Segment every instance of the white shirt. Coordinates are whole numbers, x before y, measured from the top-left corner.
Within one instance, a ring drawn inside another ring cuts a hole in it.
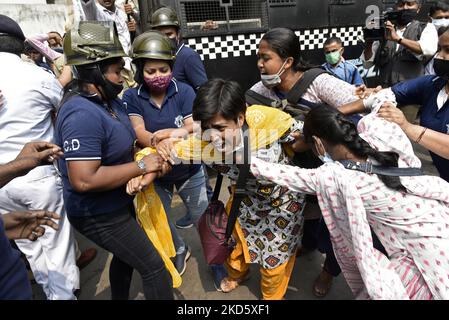
[[[128,21],[126,13],[122,10],[115,6],[115,11],[113,12],[107,9],[98,3],[94,0],[90,0],[86,3],[82,2],[84,13],[87,20],[107,21],[111,21],[115,22],[117,29],[119,40],[126,54],[129,54],[131,47],[131,39],[127,24]],[[132,59],[126,58],[125,57],[125,69],[131,70],[130,64]]]
[[[438,35],[437,31],[435,27],[432,23],[427,23],[426,27],[423,30],[419,40],[417,41],[419,44],[423,53],[421,54],[416,54],[412,52],[417,59],[421,61],[429,57],[434,56],[438,49]],[[366,60],[364,51],[362,52],[361,59],[363,61],[363,65],[365,69],[371,68],[374,64],[374,59],[377,51],[381,42],[375,40],[372,45],[372,55],[370,59]],[[404,33],[406,28],[401,29],[403,30],[396,30],[396,32],[401,38]],[[399,49],[400,45],[396,43],[396,51]]]
[[[62,97],[62,87],[55,77],[50,73],[35,65],[23,61],[17,56],[13,54],[0,52],[0,88],[5,99],[4,104],[0,109],[0,165],[15,159],[25,144],[31,141],[53,141],[54,129],[51,117],[51,112],[57,110]]]

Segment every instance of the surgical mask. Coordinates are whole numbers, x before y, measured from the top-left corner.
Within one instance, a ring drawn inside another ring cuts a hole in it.
[[[446,80],[449,80],[449,60],[445,60],[437,58],[436,59],[435,57],[433,66],[436,75]]]
[[[281,82],[282,81],[280,77],[283,73],[285,71],[284,67],[287,61],[286,59],[285,61],[278,72],[277,73],[273,75],[269,75],[261,74],[261,80],[263,85],[269,89],[271,89],[279,85]]]
[[[430,18],[432,19],[432,23],[435,27],[437,30],[442,27],[448,27],[449,25],[449,20],[448,18],[444,18],[438,19]]]
[[[401,14],[398,20],[398,22],[401,26],[405,26],[407,25],[414,20],[415,20],[418,14],[417,10],[413,9],[406,9],[401,11]]]
[[[334,162],[334,161],[330,155],[329,155],[326,151],[324,155],[320,155],[318,156],[320,160],[324,163]]]
[[[108,100],[109,101],[114,99],[122,92],[124,87],[123,86],[122,84],[117,84],[113,82],[112,82],[105,78],[104,80],[105,80],[103,84],[102,83],[102,87],[106,100]]]
[[[331,65],[335,65],[339,62],[341,58],[341,53],[339,49],[338,51],[332,52],[325,54],[326,61]]]
[[[144,76],[144,80],[150,90],[150,91],[160,93],[166,90],[168,87],[172,78],[172,74],[170,74],[166,76],[159,76],[151,78],[145,77]]]

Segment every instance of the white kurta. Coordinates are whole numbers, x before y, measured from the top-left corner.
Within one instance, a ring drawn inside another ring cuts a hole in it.
[[[412,177],[401,177],[401,182],[407,188],[407,193],[391,190],[375,175],[346,169],[338,162],[328,163],[316,169],[306,169],[264,162],[253,158],[252,171],[255,177],[263,177],[282,186],[289,187],[292,191],[316,194],[326,223],[328,227],[337,260],[348,283],[355,296],[362,299],[449,299],[449,184],[440,178],[428,176]],[[379,118],[373,113],[361,120],[358,128],[361,136],[375,148],[382,151],[395,151],[400,155],[399,167],[420,167],[420,161],[413,153],[412,145],[401,129],[397,125]],[[369,225],[371,226],[387,250],[389,259],[373,248]]]

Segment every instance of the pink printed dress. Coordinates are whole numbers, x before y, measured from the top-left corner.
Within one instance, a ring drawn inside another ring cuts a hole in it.
[[[316,169],[303,169],[291,166],[268,163],[253,157],[252,162],[252,172],[255,177],[264,178],[292,191],[316,194],[326,223],[330,233],[336,257],[344,276],[356,298],[361,299],[449,299],[449,184],[438,177],[424,176],[399,178],[408,191],[404,193],[387,188],[377,175],[346,169],[338,162],[328,163]],[[399,167],[420,167],[421,163],[414,153],[410,142],[401,129],[397,125],[378,118],[374,112],[361,120],[358,127],[360,135],[372,146],[381,151],[395,151],[400,155]],[[370,225],[388,252],[388,258],[374,248],[370,231]]]

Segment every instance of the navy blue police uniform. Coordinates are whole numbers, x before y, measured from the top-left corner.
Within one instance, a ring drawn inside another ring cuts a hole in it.
[[[192,116],[192,108],[195,94],[192,88],[188,85],[173,79],[167,89],[166,95],[160,108],[151,100],[149,91],[146,86],[142,85],[135,88],[128,89],[123,96],[123,103],[129,116],[136,116],[141,117],[144,121],[146,130],[152,133],[162,129],[179,128],[183,126],[183,121]],[[173,167],[172,171],[157,180],[160,182],[169,184],[186,180],[195,174],[200,170],[201,165],[178,164]]]
[[[134,142],[136,138],[133,128],[120,100],[116,99],[111,101],[109,111],[98,96],[86,96],[76,95],[63,104],[59,112],[56,123],[56,141],[64,150],[65,159],[58,162],[62,177],[64,188],[64,200],[68,215],[74,217],[82,217],[107,213],[129,206],[132,202],[132,197],[127,194],[125,185],[108,191],[78,193],[73,189],[68,178],[67,161],[101,161],[101,166],[111,166],[129,163],[133,161]]]
[[[438,94],[445,86],[448,81],[436,76],[432,75],[430,76],[424,76],[397,84],[391,88],[395,95],[399,105],[408,105],[412,104],[421,105],[420,112],[420,125],[441,133],[449,134],[449,98],[440,109],[438,109],[437,100]],[[441,157],[430,151],[429,151],[434,164],[443,180],[449,181],[449,160]]]

